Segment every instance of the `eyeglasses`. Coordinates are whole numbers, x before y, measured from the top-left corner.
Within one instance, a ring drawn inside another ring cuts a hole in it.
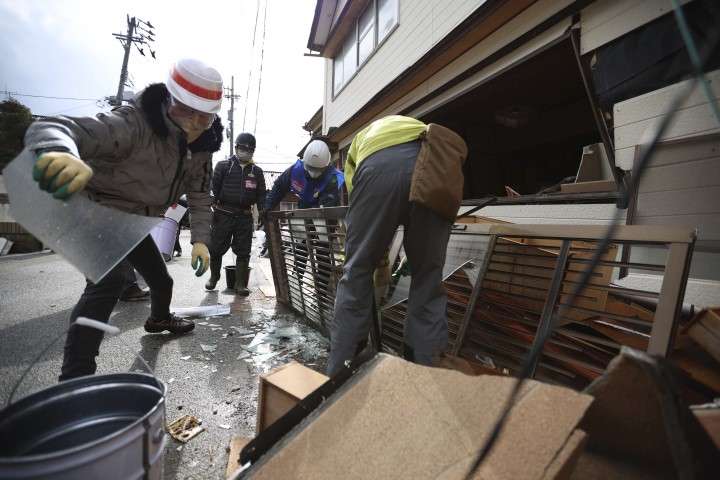
[[[236,150],[243,152],[253,153],[255,149],[253,147],[245,145],[235,145]]]
[[[213,114],[200,111],[194,109],[181,103],[172,96],[170,96],[168,112],[176,121],[183,123],[189,122],[194,126],[200,129],[207,130],[212,126],[216,116]]]

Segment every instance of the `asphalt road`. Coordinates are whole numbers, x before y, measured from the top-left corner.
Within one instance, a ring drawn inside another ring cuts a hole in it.
[[[98,373],[146,371],[133,350],[138,352],[168,387],[166,398],[166,419],[168,423],[187,413],[200,419],[205,430],[184,444],[166,434],[167,442],[164,458],[164,479],[224,479],[228,460],[229,445],[232,435],[254,436],[256,419],[259,376],[282,364],[295,360],[323,373],[327,362],[328,345],[326,339],[302,323],[302,319],[275,301],[269,259],[258,258],[258,247],[254,244],[248,297],[236,296],[233,291],[227,290],[224,272],[216,290],[208,292],[203,287],[209,273],[198,279],[190,266],[189,231],[181,231],[184,256],[172,259],[167,265],[175,283],[172,307],[191,307],[224,304],[231,305],[231,315],[192,319],[197,323],[195,331],[185,335],[147,334],[142,326],[149,313],[149,301],[119,302],[109,322],[122,330],[118,337],[105,337],[98,360]],[[65,332],[70,314],[85,285],[84,277],[59,255],[45,251],[40,253],[0,256],[0,408],[27,395],[55,384],[59,373]],[[229,252],[224,259],[225,266],[232,263],[232,256]],[[48,345],[47,352],[38,357]]]

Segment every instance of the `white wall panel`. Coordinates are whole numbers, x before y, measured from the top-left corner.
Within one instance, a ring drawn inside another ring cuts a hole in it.
[[[614,130],[616,161],[616,165],[624,170],[631,170],[635,153],[635,146],[644,142],[646,137],[652,132],[660,120],[666,116],[671,102],[679,94],[685,96],[682,104],[661,140],[668,140],[720,131],[720,124],[713,114],[703,90],[698,85],[689,94],[687,88],[689,80],[618,103],[614,108],[614,116],[615,126]],[[720,70],[716,70],[707,75],[711,91],[716,102],[720,99]]]

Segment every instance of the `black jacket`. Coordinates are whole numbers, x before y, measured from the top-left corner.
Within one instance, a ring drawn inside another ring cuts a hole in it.
[[[228,159],[218,162],[215,168],[212,179],[212,192],[215,198],[215,203],[236,210],[248,209],[255,203],[260,210],[264,207],[266,196],[266,185],[263,170],[252,161],[243,168],[234,155]]]

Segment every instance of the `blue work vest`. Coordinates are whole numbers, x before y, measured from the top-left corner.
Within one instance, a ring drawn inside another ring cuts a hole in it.
[[[342,172],[334,168],[333,170],[316,179],[308,180],[305,175],[303,161],[299,158],[291,170],[290,181],[290,189],[299,198],[301,202],[317,207],[319,202],[319,196],[327,186],[334,174],[337,178],[339,191],[344,182],[344,176]]]

